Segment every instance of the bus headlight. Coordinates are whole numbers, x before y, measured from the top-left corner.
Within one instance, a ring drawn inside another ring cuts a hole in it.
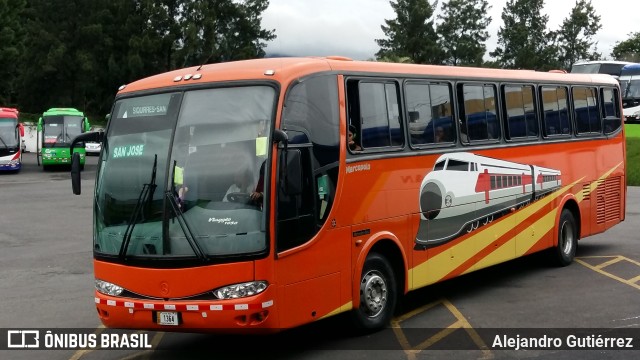
[[[95,287],[98,292],[108,295],[113,296],[118,296],[122,293],[124,289],[121,287],[111,283],[104,281],[96,279],[95,282]]]
[[[268,286],[268,282],[264,281],[252,281],[254,282],[249,282],[231,285],[219,288],[213,291],[213,294],[219,299],[231,299],[247,297],[255,295],[260,293],[264,291]]]

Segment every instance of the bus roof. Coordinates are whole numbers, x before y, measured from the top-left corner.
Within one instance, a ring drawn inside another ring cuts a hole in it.
[[[624,66],[621,71],[621,77],[623,76],[640,75],[640,64],[638,63],[633,63]]]
[[[43,116],[68,115],[77,116],[84,116],[83,112],[80,111],[74,108],[51,108],[45,112],[44,111]]]
[[[342,74],[366,75],[370,74],[394,76],[400,75],[415,76],[426,76],[436,78],[462,78],[476,80],[519,81],[523,82],[530,81],[555,83],[560,82],[578,82],[591,84],[595,83],[617,85],[617,81],[611,76],[604,74],[565,74],[557,72],[541,72],[530,70],[508,70],[500,69],[407,64],[365,61],[355,61],[342,57],[307,57],[303,58],[272,58],[248,60],[204,65],[200,67],[193,67],[171,71],[139,80],[121,87],[118,94],[161,88],[168,88],[190,84],[206,82],[256,80],[274,80],[285,83],[313,73],[328,72],[336,72]]]
[[[0,107],[0,117],[5,118],[13,118],[17,119],[19,114],[19,113],[18,109],[14,108],[12,108]]]
[[[619,65],[628,64],[633,64],[630,62],[626,61],[606,60],[598,60],[596,61],[585,61],[574,63],[574,65],[579,65],[598,64],[615,64]]]

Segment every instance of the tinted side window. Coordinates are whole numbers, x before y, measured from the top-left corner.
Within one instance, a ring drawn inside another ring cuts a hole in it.
[[[390,147],[398,147],[404,144],[401,124],[400,111],[398,97],[398,89],[396,83],[368,82],[360,82],[358,89],[359,93],[360,115],[360,130],[363,149],[371,148]],[[355,125],[357,130],[358,125]]]
[[[574,109],[574,114],[577,130],[577,132],[581,134],[588,133],[601,133],[601,119],[598,111],[598,107],[596,101],[596,89],[589,87],[572,87],[572,93]]]
[[[280,149],[279,166],[283,169],[286,161],[286,168],[299,168],[301,191],[292,191],[284,185],[284,180],[280,178],[277,193],[278,198],[277,217],[277,250],[282,251],[298,246],[312,239],[327,218],[332,206],[339,172],[338,168],[340,148],[337,78],[333,74],[308,78],[294,85],[287,93],[283,110],[282,129],[286,131],[289,137],[289,149],[285,157],[284,149]]]
[[[620,128],[622,124],[619,107],[619,98],[618,89],[612,88],[604,88],[601,93],[602,95],[602,109],[604,120],[604,132],[607,134],[614,132]]]
[[[534,90],[533,86],[527,85],[523,86],[517,85],[508,85],[503,88],[505,108],[505,112],[507,117],[507,131],[509,138],[538,137],[539,132],[537,118],[534,101]]]
[[[570,135],[571,133],[571,124],[569,117],[567,89],[562,87],[545,86],[541,88],[541,99],[543,106],[543,127],[545,136]]]
[[[491,85],[468,85],[461,85],[461,123],[461,138],[462,142],[477,141],[496,139],[500,139],[500,132],[499,123],[497,117],[495,88]]]
[[[412,83],[406,85],[405,89],[406,97],[406,105],[408,113],[408,124],[410,136],[410,141],[412,145],[419,145],[439,143],[451,143],[455,141],[455,125],[453,121],[451,104],[452,102],[449,84]]]

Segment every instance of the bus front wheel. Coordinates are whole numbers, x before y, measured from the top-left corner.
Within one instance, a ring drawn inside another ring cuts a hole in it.
[[[393,269],[387,259],[379,254],[371,252],[365,261],[359,282],[360,303],[358,308],[352,311],[352,317],[355,325],[358,329],[366,331],[375,331],[383,328],[390,322],[395,310],[397,298],[397,287]]]
[[[563,209],[560,218],[558,226],[558,242],[557,246],[553,248],[554,256],[556,264],[560,266],[567,266],[572,262],[576,254],[578,237],[577,230],[577,225],[573,213],[567,209]]]

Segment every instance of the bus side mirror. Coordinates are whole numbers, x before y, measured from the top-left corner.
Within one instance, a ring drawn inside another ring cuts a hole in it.
[[[42,126],[43,120],[41,116],[38,121],[37,127],[37,131],[40,132],[42,131]]]
[[[72,156],[71,167],[71,172],[72,190],[75,195],[81,195],[81,176],[80,153],[74,152]]]
[[[25,130],[24,129],[24,125],[21,123],[18,124],[19,132],[21,137],[24,137]]]
[[[86,132],[90,131],[91,127],[89,121],[87,117],[85,117],[84,120],[84,131]]]

